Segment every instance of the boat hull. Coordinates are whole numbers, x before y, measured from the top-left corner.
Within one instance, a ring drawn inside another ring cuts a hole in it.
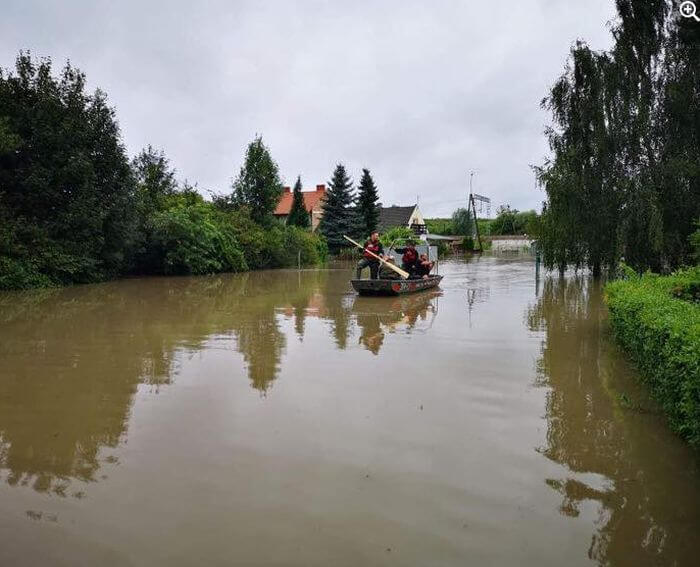
[[[433,275],[426,279],[410,279],[404,280],[390,279],[352,279],[351,283],[355,291],[360,295],[391,296],[417,292],[437,287],[443,276],[439,275]]]

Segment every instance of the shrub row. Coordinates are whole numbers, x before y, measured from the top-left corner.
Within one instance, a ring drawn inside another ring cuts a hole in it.
[[[692,300],[692,294],[687,301],[683,293],[679,294],[677,290],[696,289],[700,279],[700,266],[677,272],[669,277],[648,274],[611,282],[606,287],[606,297],[609,308],[611,326],[616,338],[637,365],[643,378],[669,418],[671,427],[694,446],[700,446],[700,304]]]
[[[324,262],[329,251],[323,238],[306,230],[273,220],[266,226],[254,222],[245,210],[223,212],[194,192],[186,195],[176,194],[168,197],[162,209],[148,214],[133,244],[125,250],[132,258],[125,273],[139,274],[192,275],[288,267],[296,267],[300,259],[302,265],[314,265]],[[53,286],[98,281],[119,275],[105,273],[90,256],[78,249],[68,241],[57,241],[20,219],[0,224],[0,289],[12,289]]]

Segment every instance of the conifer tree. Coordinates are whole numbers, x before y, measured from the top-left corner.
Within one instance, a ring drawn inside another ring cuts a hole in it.
[[[329,183],[329,189],[326,194],[323,206],[323,215],[320,225],[320,231],[326,239],[329,248],[332,252],[336,252],[341,248],[349,245],[342,235],[349,235],[354,232],[353,227],[353,211],[351,207],[353,203],[352,181],[347,174],[345,167],[339,163],[335,169],[332,179]]]
[[[299,175],[294,186],[292,205],[286,221],[287,225],[296,226],[303,228],[308,228],[310,225],[310,216],[305,207],[302,192],[302,184]]]
[[[377,229],[379,218],[379,209],[378,202],[379,198],[376,186],[368,169],[363,168],[356,204],[357,220],[357,232],[362,235],[368,235],[373,231]]]
[[[258,136],[250,143],[246,151],[245,160],[238,177],[233,183],[233,200],[236,206],[242,206],[247,207],[253,220],[260,222],[270,217],[278,203],[282,192],[282,184],[280,180],[278,166],[271,156],[268,149],[264,144],[261,136]]]

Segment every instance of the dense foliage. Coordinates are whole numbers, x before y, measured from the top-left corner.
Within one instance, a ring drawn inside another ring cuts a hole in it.
[[[58,78],[52,77],[51,60],[34,61],[27,53],[17,57],[15,72],[0,70],[0,287],[20,287],[94,281],[115,275],[127,269],[134,232],[135,185],[128,160],[121,142],[113,110],[107,106],[105,95],[99,91],[89,95],[85,91],[85,75],[67,64]]]
[[[85,76],[68,64],[57,79],[52,74],[51,60],[36,61],[27,54],[19,54],[14,71],[0,70],[0,288],[23,288],[98,281],[127,274],[199,274],[296,265],[300,257],[303,265],[322,261],[328,253],[323,239],[301,228],[279,224],[271,216],[282,189],[276,166],[259,136],[250,145],[232,196],[208,202],[187,183],[179,184],[165,155],[149,146],[130,163],[124,150],[113,109],[107,106],[104,92],[85,93]]]
[[[232,226],[236,238],[242,249],[246,263],[250,269],[266,269],[296,266],[299,252],[301,252],[301,265],[310,265],[325,261],[328,253],[325,240],[307,230],[293,226],[286,226],[281,223],[275,223],[264,227],[252,220],[245,209],[225,212],[228,223]]]
[[[306,228],[310,227],[311,223],[309,212],[306,209],[302,193],[302,185],[300,177],[299,175],[293,189],[293,196],[291,208],[287,218],[287,225],[300,227],[301,228]]]
[[[677,16],[675,3],[668,0],[616,0],[618,16],[612,27],[614,46],[609,52],[595,52],[583,42],[577,42],[572,49],[565,73],[554,85],[542,105],[552,112],[554,124],[547,132],[553,157],[536,171],[547,194],[543,215],[541,242],[547,267],[589,266],[596,276],[602,269],[615,266],[621,257],[636,270],[666,271],[689,262],[691,255],[689,236],[700,213],[700,40],[700,28],[695,21]]]
[[[393,245],[394,247],[399,246],[403,246],[409,241],[417,243],[418,239],[411,228],[404,226],[397,227],[393,227],[380,235],[380,240],[385,249]]]
[[[457,235],[452,218],[426,218],[425,221],[428,232],[432,234],[447,235]],[[482,236],[490,233],[490,227],[491,220],[482,218],[478,218],[477,223]]]
[[[447,235],[452,235],[453,231],[452,218],[426,218],[425,221],[426,227],[428,232],[432,234]]]
[[[337,164],[330,182],[323,205],[323,216],[320,223],[320,231],[326,239],[329,249],[334,253],[349,244],[343,237],[344,235],[355,236],[359,237],[359,228],[355,223],[356,218],[352,207],[354,200],[352,182],[342,164]]]
[[[535,237],[539,236],[540,230],[540,217],[534,210],[524,211],[519,211],[510,207],[510,205],[506,204],[498,207],[496,218],[490,222],[490,234],[495,235],[521,235],[525,234]]]
[[[700,266],[667,276],[660,276],[649,274],[640,277],[635,275],[626,280],[619,280],[609,284],[606,289],[611,325],[616,337],[638,366],[644,378],[668,415],[671,426],[692,444],[700,447],[700,305],[694,295],[700,286]]]
[[[358,230],[355,232],[359,235],[370,234],[377,229],[379,218],[379,198],[377,188],[371,175],[369,169],[363,168],[356,201],[356,209]]]
[[[452,215],[452,224],[453,234],[468,237],[470,237],[474,234],[475,230],[472,214],[468,208],[457,208]]]
[[[536,238],[540,236],[541,230],[541,216],[532,210],[522,212],[511,208],[508,204],[498,208],[496,219],[477,218],[477,224],[481,237],[492,235],[520,235],[525,234]],[[467,209],[458,209],[451,218],[441,218],[425,219],[429,233],[444,235],[458,235],[467,234],[474,235],[473,220],[470,215],[471,231],[458,228],[459,224],[455,224],[455,216],[459,210],[467,213]]]
[[[697,229],[689,237],[689,241],[691,245],[692,252],[693,258],[696,264],[700,264],[700,220],[696,223]]]

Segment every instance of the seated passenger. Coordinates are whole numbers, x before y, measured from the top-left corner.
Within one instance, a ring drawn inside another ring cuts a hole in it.
[[[419,257],[418,253],[415,247],[415,243],[409,240],[404,248],[396,248],[396,252],[401,253],[402,255],[402,269],[410,274],[414,274]]]
[[[427,279],[434,265],[434,262],[429,261],[427,254],[421,254],[417,263],[415,272],[418,277],[422,277],[423,279]]]

